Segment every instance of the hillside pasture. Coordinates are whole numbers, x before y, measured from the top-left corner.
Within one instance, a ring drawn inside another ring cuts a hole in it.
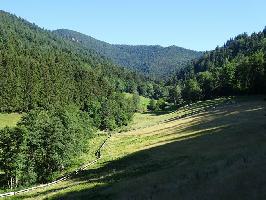
[[[230,99],[201,102],[181,108],[176,112],[164,115],[155,115],[151,120],[147,120],[150,126],[138,125],[128,132],[115,133],[108,141],[102,153],[103,157],[98,163],[69,180],[52,187],[17,196],[16,199],[144,199],[265,199],[266,195],[266,168],[266,117],[266,102],[260,97],[252,98]]]

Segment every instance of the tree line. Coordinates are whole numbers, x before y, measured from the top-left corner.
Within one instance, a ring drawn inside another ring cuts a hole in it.
[[[249,35],[245,33],[239,35],[233,39],[231,39],[225,43],[223,47],[218,47],[214,50],[206,53],[199,59],[190,63],[188,66],[181,70],[171,79],[170,79],[166,85],[169,89],[169,101],[173,102],[177,104],[183,101],[192,101],[208,99],[222,96],[237,95],[266,94],[266,88],[266,27],[263,31]]]

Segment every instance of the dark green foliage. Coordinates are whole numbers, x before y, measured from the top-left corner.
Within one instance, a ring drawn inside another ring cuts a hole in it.
[[[160,98],[156,103],[156,109],[159,110],[165,110],[166,106],[166,103],[164,99],[162,98]]]
[[[200,100],[202,95],[202,89],[201,89],[199,84],[196,79],[190,79],[185,82],[185,86],[182,92],[184,93],[182,95],[185,99],[193,101]]]
[[[172,87],[169,91],[169,102],[174,103],[175,106],[177,106],[182,103],[183,99],[182,101],[182,89],[178,83],[176,86]]]
[[[117,127],[128,125],[133,116],[133,114],[136,108],[134,107],[133,102],[129,100],[123,95],[119,93],[116,93],[112,94],[104,101],[100,112],[102,117],[101,120],[101,124],[100,128],[103,129],[115,130]]]
[[[55,175],[66,167],[71,163],[71,159],[78,155],[84,151],[87,139],[92,136],[91,120],[86,113],[80,111],[75,107],[68,107],[67,109],[35,110],[30,111],[27,115],[23,117],[17,128],[6,128],[0,131],[0,150],[1,154],[0,159],[0,167],[5,173],[5,178],[9,187],[16,187],[20,185],[28,185],[36,182],[41,183],[51,180]]]
[[[140,108],[140,96],[136,93],[134,93],[132,99],[133,108],[135,112],[138,112]]]
[[[212,98],[213,96],[213,92],[215,89],[215,80],[212,74],[208,71],[204,72],[200,72],[198,75],[198,82],[200,86],[201,90],[202,88],[202,93],[204,94],[206,99]]]
[[[161,111],[165,110],[165,109],[167,105],[164,99],[162,98],[160,98],[160,99],[156,101],[153,99],[151,99],[149,105],[148,104],[148,109],[151,111]]]
[[[178,72],[174,78],[167,84],[171,85],[181,82],[184,85],[183,90],[183,97],[187,100],[193,100],[213,98],[214,97],[227,95],[250,94],[266,94],[266,42],[266,35],[264,30],[263,32],[255,33],[249,36],[246,34],[242,34],[233,39],[229,40],[223,47],[217,47],[215,50],[205,53],[199,60],[192,63],[184,69]]]
[[[72,163],[73,159],[84,151],[88,138],[92,136],[92,127],[107,129],[113,129],[119,126],[126,125],[130,120],[133,114],[132,104],[124,98],[119,92],[125,91],[128,80],[133,85],[145,84],[144,79],[137,74],[116,66],[95,54],[78,45],[65,40],[53,34],[14,16],[0,11],[0,110],[6,112],[18,111],[27,113],[16,128],[7,128],[0,131],[0,169],[5,172],[4,176],[7,184],[10,188],[25,185],[50,181]]]
[[[152,111],[154,111],[158,109],[156,105],[156,101],[153,99],[151,99],[147,108]]]
[[[28,181],[32,178],[34,181],[34,176],[27,177],[27,175],[23,173],[27,170],[27,163],[26,158],[28,149],[27,145],[28,135],[28,131],[23,128],[4,128],[4,129],[0,131],[0,167],[5,173],[5,179],[9,188],[12,188],[16,186],[21,179],[24,183]]]
[[[117,64],[124,66],[155,78],[168,78],[175,72],[184,66],[189,61],[196,58],[200,57],[203,53],[181,48],[176,46],[172,46],[164,48],[160,46],[150,46],[140,45],[136,46],[124,45],[114,45],[103,42],[95,39],[91,37],[74,31],[64,29],[60,29],[55,31],[55,33],[68,39],[80,44],[89,49],[91,49],[104,56],[110,59]]]
[[[261,32],[257,33],[253,33],[250,37],[246,34],[242,34],[238,36],[233,40],[229,40],[223,47],[217,48],[213,51],[206,53],[203,58],[194,64],[194,69],[196,73],[203,71],[208,71],[214,79],[212,87],[216,95],[227,95],[234,94],[238,93],[259,94],[266,92],[265,87],[265,55],[266,57],[265,33]]]
[[[26,111],[40,107],[47,109],[51,105],[65,106],[73,103],[83,110],[88,110],[88,107],[94,102],[98,102],[102,105],[103,101],[109,94],[117,91],[122,92],[126,91],[135,92],[143,86],[146,89],[148,84],[155,84],[139,74],[117,66],[108,61],[90,50],[77,43],[66,40],[49,31],[44,30],[22,19],[1,11],[0,14],[0,112]],[[152,91],[140,91],[148,96],[153,96]]]

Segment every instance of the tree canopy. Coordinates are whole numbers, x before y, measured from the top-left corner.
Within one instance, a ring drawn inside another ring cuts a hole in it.
[[[207,52],[199,59],[191,63],[185,68],[178,72],[168,83],[169,86],[180,84],[183,86],[183,98],[190,100],[206,99],[219,96],[249,94],[266,94],[266,35],[265,30],[258,33],[254,33],[249,36],[245,33],[239,35],[233,39],[231,39],[225,43],[223,47],[217,47],[214,51]]]

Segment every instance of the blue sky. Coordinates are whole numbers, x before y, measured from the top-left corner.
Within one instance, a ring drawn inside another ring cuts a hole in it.
[[[266,25],[266,0],[41,0],[0,0],[0,9],[10,12],[37,24],[41,27],[52,30],[60,28],[65,28],[75,30],[105,41],[116,44],[158,44],[164,46],[175,45],[191,49],[200,50],[208,50],[213,49],[218,45],[222,45],[228,39],[235,36],[240,33],[247,32],[249,33],[261,31]]]

